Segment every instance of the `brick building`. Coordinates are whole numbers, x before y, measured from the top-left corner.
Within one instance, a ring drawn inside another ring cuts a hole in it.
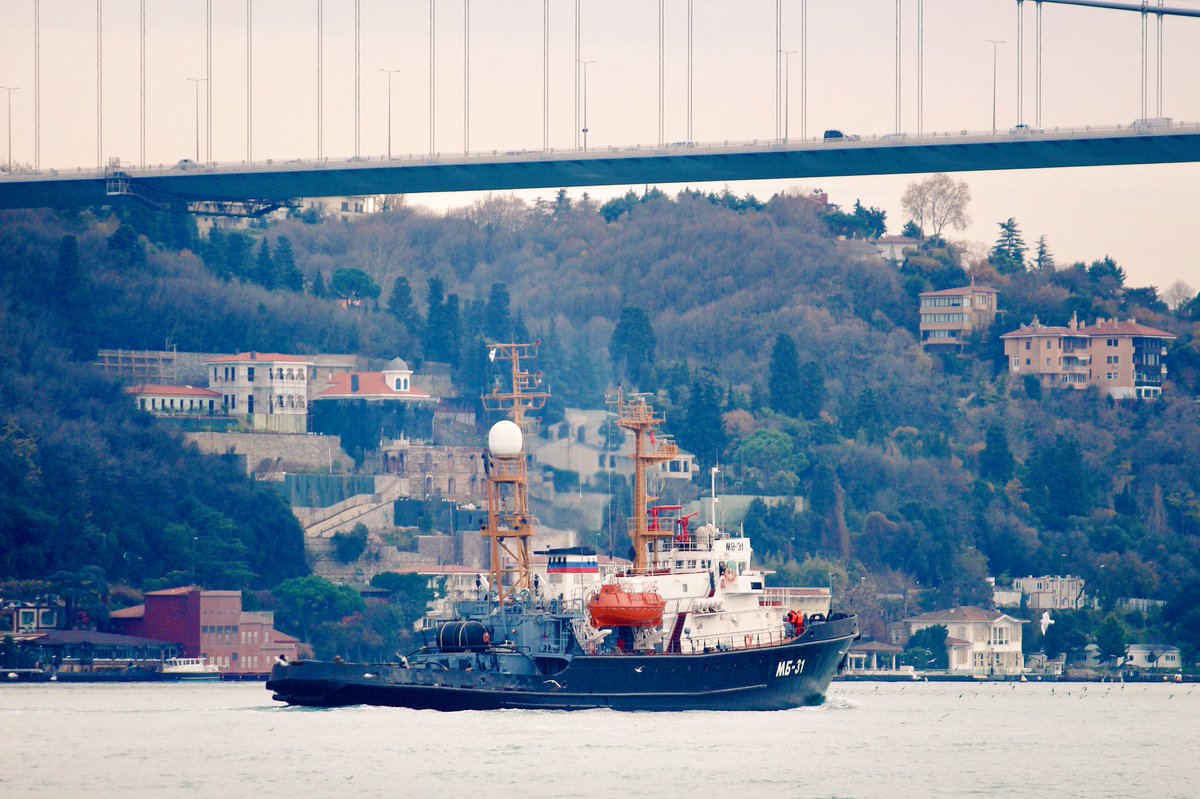
[[[146,593],[144,605],[114,611],[111,615],[113,626],[125,634],[181,643],[184,657],[205,657],[225,674],[239,676],[262,675],[268,673],[274,660],[281,654],[292,660],[297,654],[299,640],[275,630],[272,612],[243,612],[240,591],[208,591],[195,587],[181,587]]]

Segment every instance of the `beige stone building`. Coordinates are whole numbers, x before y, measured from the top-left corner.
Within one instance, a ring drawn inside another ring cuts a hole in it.
[[[973,283],[968,286],[920,293],[920,337],[922,345],[927,347],[962,346],[967,336],[974,331],[988,328],[994,320],[997,309],[998,290],[992,287]]]
[[[1075,317],[1064,327],[1042,325],[1035,315],[1033,322],[1001,336],[1011,375],[1036,375],[1044,387],[1082,389],[1093,385],[1115,399],[1143,398],[1150,399],[1160,397],[1166,372],[1164,360],[1168,343],[1175,335],[1140,324],[1133,320],[1100,320],[1089,326],[1080,325]]]
[[[221,395],[224,407],[230,415],[242,417],[251,429],[275,432],[296,433],[307,432],[308,408],[308,379],[313,363],[310,359],[297,356],[268,353],[250,352],[208,359],[206,363],[209,369],[209,388]]]

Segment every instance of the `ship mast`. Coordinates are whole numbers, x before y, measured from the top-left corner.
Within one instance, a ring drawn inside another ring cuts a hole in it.
[[[655,439],[654,433],[666,420],[647,403],[645,394],[631,394],[627,396],[619,388],[616,399],[608,402],[616,407],[618,426],[633,432],[635,438],[634,465],[634,486],[633,517],[630,521],[629,533],[633,543],[634,554],[633,571],[642,573],[648,569],[650,549],[657,548],[657,539],[674,535],[672,530],[648,530],[647,519],[647,504],[658,497],[649,497],[646,479],[646,468],[675,458],[679,451],[677,444],[669,438]]]
[[[491,393],[482,397],[484,407],[490,411],[506,412],[522,434],[522,443],[518,451],[509,453],[484,452],[487,469],[488,521],[482,535],[491,540],[491,578],[500,602],[504,602],[507,593],[532,589],[530,539],[535,533],[536,518],[529,508],[527,461],[525,441],[536,432],[537,418],[527,418],[525,413],[541,409],[550,395],[539,389],[541,374],[531,374],[521,366],[521,360],[537,356],[538,343],[499,343],[487,344],[491,361],[509,361],[511,365],[511,390],[503,391],[498,380]]]

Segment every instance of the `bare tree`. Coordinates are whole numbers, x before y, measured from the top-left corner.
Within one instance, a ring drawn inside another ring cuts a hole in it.
[[[947,225],[959,230],[964,229],[971,221],[965,210],[970,200],[970,189],[965,180],[955,181],[944,173],[939,173],[909,184],[901,200],[903,209],[921,230],[923,236],[928,231],[929,235],[936,240]]]
[[[1180,280],[1176,280],[1167,288],[1163,295],[1163,299],[1173,311],[1177,312],[1184,306],[1191,302],[1197,295],[1196,291],[1184,281]]]

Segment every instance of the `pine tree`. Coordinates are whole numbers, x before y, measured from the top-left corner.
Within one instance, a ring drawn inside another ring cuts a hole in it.
[[[800,365],[795,343],[791,336],[785,333],[779,333],[773,349],[769,367],[768,384],[770,396],[770,407],[777,412],[787,416],[796,417],[800,416],[801,402]]]
[[[319,270],[315,276],[311,285],[311,295],[317,298],[324,298],[326,295],[326,289],[323,275]]]
[[[1009,446],[1007,434],[1004,428],[997,423],[988,428],[985,435],[985,448],[980,454],[980,475],[1001,484],[1006,484],[1012,476],[1014,465],[1014,460]]]
[[[276,286],[292,291],[301,292],[304,286],[304,275],[296,264],[292,247],[289,239],[285,236],[280,236],[277,241],[274,257]]]
[[[415,333],[420,321],[417,315],[413,301],[411,287],[406,276],[400,276],[395,279],[392,291],[388,299],[387,307],[392,316],[404,325],[411,332]]]
[[[1025,270],[1025,255],[1028,249],[1020,233],[1015,219],[1010,217],[1006,222],[999,223],[1000,233],[998,239],[991,252],[989,260],[1001,274],[1011,274]]]
[[[681,446],[694,453],[705,470],[719,463],[728,444],[728,439],[722,418],[720,401],[721,391],[712,378],[698,373],[692,383],[690,395],[685,408],[681,427],[678,431],[678,439]]]
[[[442,360],[435,353],[440,352],[437,341],[440,329],[445,325],[444,292],[444,285],[440,278],[430,277],[427,282],[427,311],[423,328],[423,347],[427,358],[434,360]]]
[[[622,310],[610,341],[609,350],[615,378],[623,384],[627,381],[631,387],[641,390],[653,390],[656,341],[649,317],[644,308],[626,305]]]
[[[253,274],[253,280],[268,289],[273,289],[276,284],[275,268],[268,241],[264,238],[260,243]]]
[[[504,283],[492,283],[487,303],[484,329],[485,335],[493,341],[507,341],[513,334],[513,322],[510,310],[510,296]]]
[[[1054,258],[1048,247],[1045,235],[1041,235],[1038,240],[1033,266],[1037,271],[1052,271],[1056,268]]]
[[[823,408],[826,396],[824,369],[818,362],[808,361],[801,364],[799,371],[799,380],[798,399],[800,416],[809,421],[816,419]]]

